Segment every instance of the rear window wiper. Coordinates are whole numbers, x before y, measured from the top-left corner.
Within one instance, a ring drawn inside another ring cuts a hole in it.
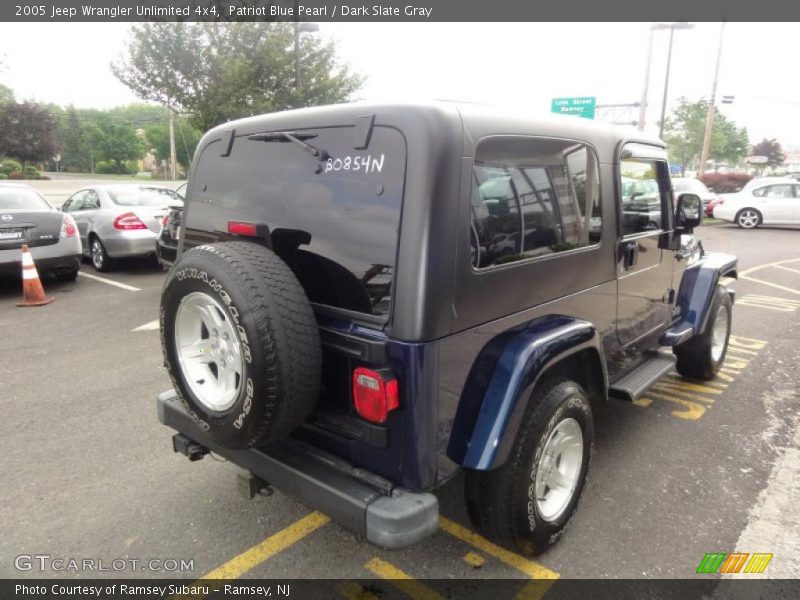
[[[327,160],[330,156],[326,150],[318,148],[303,140],[316,138],[318,134],[300,132],[286,131],[277,131],[275,132],[266,132],[254,134],[247,137],[248,140],[270,142],[274,141],[283,142],[291,142],[301,147],[312,156],[321,161]]]

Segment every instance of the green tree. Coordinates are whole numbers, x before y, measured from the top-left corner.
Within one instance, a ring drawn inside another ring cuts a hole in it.
[[[337,62],[335,44],[313,34],[302,35],[298,56],[300,67],[300,85],[295,87],[293,27],[288,23],[243,22],[239,23],[144,23],[133,26],[127,59],[111,64],[114,74],[143,99],[174,107],[181,112],[190,114],[190,124],[202,131],[234,118],[287,109],[348,101],[362,85],[362,78]]]
[[[13,92],[10,88],[0,83],[0,107],[15,101]]]
[[[765,137],[762,141],[754,145],[751,152],[752,156],[763,156],[767,157],[767,162],[761,165],[765,167],[775,167],[783,164],[785,156],[780,143],[775,139],[768,140]]]
[[[99,114],[95,123],[88,125],[88,136],[94,155],[95,160],[112,161],[116,164],[116,173],[125,173],[125,161],[140,159],[145,151],[144,143],[138,136],[134,127],[107,114]]]
[[[685,98],[681,98],[678,105],[672,112],[671,116],[665,120],[664,137],[670,155],[674,158],[679,158],[684,166],[698,164],[701,157],[705,133],[708,105],[706,100],[690,102]],[[736,163],[748,153],[749,141],[746,129],[738,127],[723,115],[715,111],[709,157],[714,160]]]
[[[202,135],[199,131],[192,127],[185,118],[175,118],[175,140],[177,162],[188,171],[195,150]],[[154,150],[158,159],[169,159],[170,153],[169,128],[167,123],[152,124],[145,128],[145,138],[150,148]]]
[[[0,156],[8,156],[19,159],[25,167],[29,162],[41,162],[49,160],[57,151],[56,138],[56,132],[57,124],[47,108],[38,104],[26,101],[22,103],[16,103],[12,102],[0,107]]]
[[[61,169],[69,171],[84,172],[91,169],[91,155],[85,127],[75,107],[70,105],[65,112],[60,115],[58,134],[58,140],[61,156]]]

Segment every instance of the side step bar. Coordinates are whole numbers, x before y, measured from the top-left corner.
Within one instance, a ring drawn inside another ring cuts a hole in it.
[[[642,363],[638,367],[610,386],[609,391],[609,396],[626,401],[632,402],[638,399],[653,385],[662,377],[674,368],[676,361],[674,355],[663,352],[654,352]]]
[[[287,439],[258,448],[234,450],[220,446],[197,427],[175,394],[174,389],[159,395],[157,401],[158,418],[161,423],[177,431],[173,438],[173,449],[185,455],[191,460],[199,460],[210,451],[227,459],[267,483],[326,514],[334,521],[379,546],[386,548],[402,548],[416,543],[435,533],[438,527],[438,499],[432,493],[415,493],[395,486],[390,482],[376,475],[354,467],[341,459],[297,440]]]

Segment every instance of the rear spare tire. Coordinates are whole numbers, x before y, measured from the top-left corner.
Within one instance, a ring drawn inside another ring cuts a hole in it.
[[[166,365],[181,400],[198,426],[222,445],[231,448],[247,448],[288,434],[310,414],[316,402],[320,387],[321,351],[317,324],[305,293],[289,267],[269,249],[251,242],[227,242],[198,246],[186,252],[168,274],[161,297],[160,330]]]

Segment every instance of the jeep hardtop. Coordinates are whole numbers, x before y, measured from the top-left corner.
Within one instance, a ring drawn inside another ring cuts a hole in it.
[[[496,542],[528,555],[544,551],[558,539],[576,509],[592,454],[595,417],[610,396],[632,402],[672,368],[688,378],[713,379],[724,359],[730,331],[734,293],[723,285],[736,275],[736,257],[704,252],[691,234],[702,218],[702,202],[696,194],[673,195],[664,143],[637,133],[572,117],[536,118],[483,107],[435,103],[415,105],[344,105],[297,110],[236,120],[209,131],[199,144],[190,174],[177,260],[168,273],[161,299],[161,336],[166,365],[175,387],[158,398],[159,419],[174,430],[173,448],[195,460],[213,451],[243,468],[248,493],[273,484],[382,547],[402,547],[422,540],[438,528],[438,503],[433,491],[463,469],[466,506],[475,528]]]

